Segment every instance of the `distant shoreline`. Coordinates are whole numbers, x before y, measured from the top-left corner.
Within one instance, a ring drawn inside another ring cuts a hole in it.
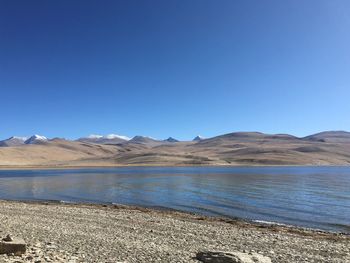
[[[53,170],[58,169],[56,170],[67,169],[100,169],[107,168],[111,169],[115,168],[142,167],[146,168],[169,167],[225,167],[229,168],[240,167],[248,167],[246,168],[253,167],[350,167],[350,165],[331,164],[323,165],[316,165],[312,164],[308,165],[297,165],[293,164],[287,165],[261,165],[257,164],[249,165],[238,164],[232,165],[178,165],[156,165],[138,164],[136,165],[114,165],[92,166],[55,166],[51,165],[45,166],[47,165],[27,166],[8,166],[0,165],[0,170]]]

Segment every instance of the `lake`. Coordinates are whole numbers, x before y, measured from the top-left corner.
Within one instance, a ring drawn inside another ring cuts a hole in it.
[[[332,231],[337,231],[350,233],[350,167],[129,167],[121,168],[38,170],[0,170],[0,199],[23,200],[56,200],[70,202],[116,203],[149,207],[168,208],[214,216],[237,217],[251,220],[281,223]]]

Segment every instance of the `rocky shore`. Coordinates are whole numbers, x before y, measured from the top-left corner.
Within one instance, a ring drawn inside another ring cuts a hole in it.
[[[0,255],[0,262],[142,262],[197,262],[204,261],[209,252],[215,255],[222,251],[230,252],[235,251],[240,255],[256,255],[274,262],[350,262],[350,236],[342,234],[337,234],[279,226],[268,226],[253,224],[237,220],[230,220],[206,217],[178,212],[162,211],[133,207],[121,206],[85,205],[0,201],[0,236],[4,237],[8,234],[23,238],[27,244],[27,252],[21,256],[9,255]],[[226,261],[230,262],[244,262],[242,261]]]

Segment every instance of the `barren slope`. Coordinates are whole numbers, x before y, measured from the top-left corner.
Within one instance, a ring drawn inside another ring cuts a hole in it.
[[[71,162],[76,162],[80,160],[91,159],[96,159],[114,156],[118,151],[117,146],[111,146],[68,141],[62,140],[55,140],[41,144],[18,146],[20,147],[4,147],[0,148],[0,165],[5,166],[40,166],[63,165],[70,165]]]
[[[253,132],[240,132],[227,134],[195,142],[173,142],[146,140],[142,139],[114,145],[105,145],[73,141],[54,140],[37,145],[27,145],[16,147],[0,147],[0,166],[105,166],[128,165],[350,165],[350,133],[342,132],[327,132],[301,138],[283,134],[271,135]]]

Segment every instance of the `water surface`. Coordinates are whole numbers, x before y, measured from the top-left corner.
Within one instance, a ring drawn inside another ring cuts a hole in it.
[[[153,207],[169,208],[217,216],[238,217],[247,219],[282,223],[333,231],[350,232],[350,167],[156,167],[129,167],[122,168],[80,169],[54,170],[0,170],[0,199],[27,200],[56,200],[72,202],[115,203]]]

